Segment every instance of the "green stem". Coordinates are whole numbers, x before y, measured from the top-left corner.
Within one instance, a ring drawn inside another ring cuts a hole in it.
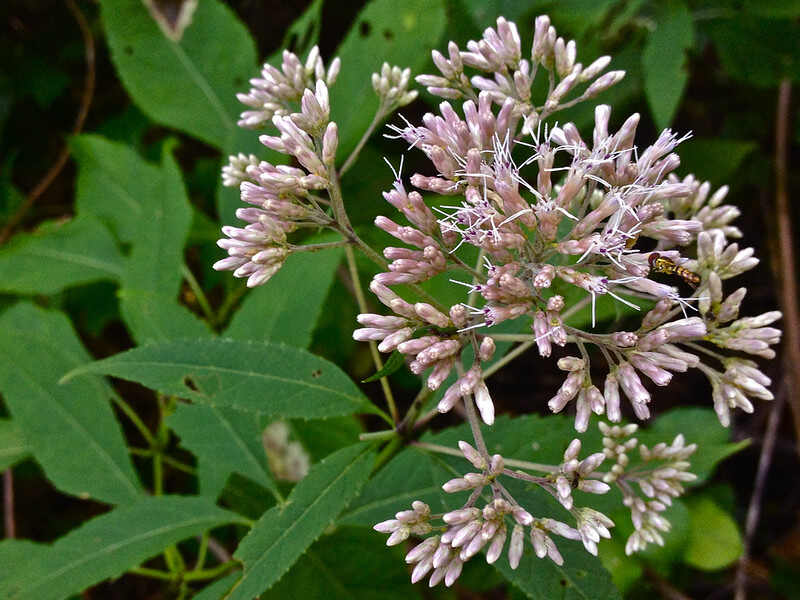
[[[397,431],[393,430],[386,430],[374,432],[361,433],[359,436],[359,441],[379,441],[388,440],[397,437]]]
[[[535,340],[535,336],[531,334],[497,334],[489,333],[485,335],[492,338],[496,341],[519,342],[530,341]]]
[[[142,567],[136,567],[127,570],[129,573],[141,576],[167,581],[172,581],[176,579],[175,574],[159,570]]]
[[[355,147],[338,172],[338,176],[340,177],[352,167],[364,146],[382,119],[387,115],[382,104],[381,105],[375,114],[370,124]]]
[[[299,245],[292,245],[290,248],[292,252],[315,252],[331,248],[344,247],[348,247],[352,244],[350,240],[345,239],[333,242]]]
[[[239,564],[237,561],[231,561],[229,562],[223,563],[212,568],[189,571],[183,574],[183,581],[193,581],[210,579],[214,579],[235,567]]]
[[[245,285],[238,285],[228,294],[226,296],[221,305],[214,321],[215,326],[220,326],[226,322],[228,315],[248,289]]]
[[[533,339],[522,343],[499,359],[483,371],[483,379],[485,380],[529,349],[535,342]]]
[[[481,248],[478,255],[475,266],[474,271],[477,275],[474,275],[472,284],[474,286],[478,284],[480,279],[480,269],[486,255],[486,252],[484,248]],[[467,304],[473,307],[478,294],[477,289],[473,288],[468,297]]]
[[[398,429],[401,433],[405,433],[413,429],[420,411],[425,402],[432,395],[433,391],[425,385],[423,385],[408,410],[403,420],[398,427]]]
[[[506,466],[525,469],[542,472],[553,473],[559,470],[558,466],[536,463],[513,459],[509,459],[504,457],[503,461]],[[460,450],[440,445],[413,441],[410,445],[437,453],[450,455],[465,458]]]
[[[361,284],[354,253],[351,246],[347,246],[345,250],[350,277],[352,281],[354,291],[359,309],[362,314],[369,312],[365,296]],[[388,381],[387,377],[381,377],[380,382],[391,416],[393,423],[399,422],[399,416],[391,388]],[[369,346],[373,362],[377,371],[383,370],[383,362],[377,349],[377,345],[374,341],[370,341]]]
[[[209,323],[214,323],[215,315],[203,290],[192,272],[186,264],[182,264],[182,273],[192,291],[195,295],[199,304]]]
[[[131,421],[144,438],[148,444],[152,446],[154,444],[155,440],[150,431],[130,405],[123,399],[114,393],[112,400]]]
[[[194,571],[200,571],[204,566],[207,554],[210,535],[210,532],[204,532],[200,539],[200,543]]]

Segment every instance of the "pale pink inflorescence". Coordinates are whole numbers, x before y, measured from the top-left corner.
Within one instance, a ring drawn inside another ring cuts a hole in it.
[[[431,55],[440,74],[418,76],[415,80],[444,101],[418,125],[391,125],[392,135],[423,154],[433,167],[404,181],[401,166],[384,198],[401,216],[377,216],[374,225],[396,240],[382,251],[386,266],[373,278],[369,289],[390,314],[360,313],[354,339],[376,343],[382,353],[398,352],[436,397],[439,413],[463,408],[474,429],[495,423],[495,407],[485,377],[496,352],[495,328],[535,347],[542,358],[556,357],[564,379],[547,404],[553,413],[575,410],[574,430],[586,432],[593,416],[602,416],[603,449],[580,458],[581,442],[573,439],[558,466],[515,462],[542,475],[509,468],[516,463],[490,451],[477,433],[476,448],[462,441],[458,448],[474,469],[443,484],[444,491],[468,496],[460,507],[437,515],[421,500],[375,527],[393,544],[424,538],[407,553],[413,580],[453,585],[466,561],[482,551],[490,564],[505,554],[512,568],[518,568],[528,542],[537,557],[564,562],[553,537],[580,541],[592,555],[615,524],[604,514],[578,502],[618,487],[635,529],[625,545],[628,554],[662,542],[669,525],[662,513],[695,477],[687,470],[694,447],[678,435],[671,444],[643,445],[633,438],[637,425],[616,425],[626,412],[648,420],[653,387],[669,386],[674,374],[697,368],[711,381],[713,405],[721,423],[729,425],[732,409],[753,410],[752,398],[771,400],[770,380],[747,355],[771,359],[782,332],[771,325],[782,316],[776,310],[748,318],[739,314],[747,289],[728,290],[725,282],[757,265],[752,248],[739,247],[738,208],[723,203],[729,189],[675,174],[681,162],[675,150],[687,137],[665,129],[649,147],[636,144],[638,113],[613,126],[610,106],[596,105],[592,134],[583,136],[573,123],[556,124],[551,115],[597,95],[623,78],[623,71],[606,71],[611,59],[604,56],[585,65],[578,61],[576,42],[559,37],[547,16],[537,17],[530,52],[524,51],[516,25],[502,18],[463,50],[454,42]],[[224,227],[219,246],[229,253],[213,267],[232,271],[251,287],[265,283],[292,253],[305,250],[289,241],[296,230],[329,228],[344,236],[340,244],[360,242],[348,221],[338,179],[351,165],[357,151],[337,170],[338,126],[331,118],[329,91],[341,67],[337,58],[326,68],[315,46],[305,60],[285,51],[280,68],[268,65],[239,99],[248,107],[238,124],[250,129],[271,128],[260,143],[290,158],[293,165],[273,165],[253,155],[234,154],[222,171],[224,185],[238,187],[245,206],[236,212],[244,227]],[[375,123],[416,98],[409,70],[384,64],[371,80],[379,101]],[[547,491],[570,514],[571,524],[528,512],[501,483],[502,478],[518,479]],[[442,277],[464,288],[464,302],[444,305],[418,285]],[[610,306],[641,314],[638,323],[628,316],[625,329],[602,330]],[[545,95],[536,99],[534,81],[542,72],[549,82]],[[573,319],[584,307],[590,318]]]

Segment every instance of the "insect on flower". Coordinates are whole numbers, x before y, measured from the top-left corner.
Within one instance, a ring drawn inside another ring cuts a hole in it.
[[[663,257],[658,252],[654,252],[649,255],[648,261],[651,269],[655,272],[670,275],[675,275],[679,277],[692,287],[695,288],[699,285],[701,279],[699,275],[690,270],[678,265],[670,259]]]

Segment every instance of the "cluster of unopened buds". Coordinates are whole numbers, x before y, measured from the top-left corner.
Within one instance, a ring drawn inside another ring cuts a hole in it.
[[[603,56],[585,66],[577,61],[576,43],[559,37],[546,16],[536,18],[530,55],[524,57],[517,27],[501,17],[464,51],[451,41],[445,54],[433,50],[433,60],[440,73],[415,77],[430,93],[446,99],[419,124],[390,125],[391,135],[428,157],[432,172],[411,174],[409,191],[399,168],[384,198],[409,224],[380,215],[374,224],[398,241],[378,254],[359,238],[349,221],[338,181],[354,162],[358,149],[337,169],[338,128],[330,116],[328,90],[339,70],[338,58],[326,69],[315,47],[304,62],[287,51],[280,69],[268,65],[240,100],[248,106],[239,124],[247,128],[273,125],[278,135],[261,135],[263,145],[290,157],[298,166],[273,165],[250,155],[232,156],[223,171],[223,184],[238,187],[247,206],[236,211],[245,227],[225,227],[219,245],[230,254],[213,268],[232,270],[251,287],[265,283],[293,252],[323,249],[326,244],[292,245],[288,237],[299,228],[330,228],[344,237],[331,245],[353,244],[381,267],[369,288],[391,314],[360,313],[354,339],[376,343],[378,351],[399,353],[436,397],[439,412],[448,412],[462,402],[481,453],[462,441],[461,452],[478,470],[444,484],[447,492],[472,491],[463,507],[437,516],[421,501],[375,528],[390,535],[389,545],[435,533],[408,553],[414,582],[430,574],[430,584],[455,582],[465,561],[484,548],[489,563],[498,560],[509,537],[508,561],[516,568],[522,556],[525,527],[537,556],[562,563],[552,535],[581,540],[592,554],[614,523],[595,509],[574,506],[573,489],[601,495],[615,484],[631,513],[635,531],[625,547],[629,553],[661,540],[670,525],[661,514],[692,478],[686,458],[695,450],[678,436],[671,445],[639,446],[642,467],[629,472],[629,454],[636,446],[635,425],[616,426],[628,411],[638,419],[650,418],[651,385],[669,386],[674,374],[698,368],[711,383],[714,408],[722,424],[728,426],[733,408],[753,411],[752,398],[771,400],[770,380],[746,354],[771,359],[782,332],[770,325],[781,317],[777,310],[753,317],[738,316],[746,289],[726,290],[723,283],[758,264],[751,248],[739,248],[740,230],[732,224],[740,210],[723,202],[728,190],[674,174],[681,162],[674,149],[687,138],[665,129],[652,145],[640,147],[635,143],[639,114],[631,115],[613,132],[610,106],[596,105],[592,135],[585,139],[574,124],[551,123],[552,114],[592,98],[623,78],[624,71],[604,72],[611,59]],[[572,355],[557,358],[565,378],[547,405],[554,414],[575,406],[575,430],[585,432],[593,415],[603,415],[604,450],[578,461],[580,441],[571,442],[561,463],[538,477],[507,469],[501,456],[486,454],[476,414],[489,426],[495,421],[495,407],[485,378],[501,337],[531,347],[547,359],[556,347],[574,346]],[[498,480],[506,476],[530,481],[554,496],[575,518],[575,528],[547,517],[535,518],[515,501]],[[409,71],[385,64],[371,79],[379,101],[375,123],[416,98]],[[465,301],[445,306],[418,285],[443,274],[465,288]],[[625,308],[624,328],[598,332],[599,309],[612,304]],[[596,471],[603,461],[614,462],[606,473]],[[547,86],[534,85],[538,74],[544,74]],[[572,319],[585,309],[592,318]]]
[[[542,471],[547,474],[535,476],[521,470],[509,470],[499,453],[489,457],[462,440],[458,443],[461,454],[480,472],[469,472],[443,484],[442,489],[448,493],[471,492],[463,507],[438,515],[432,514],[429,506],[421,501],[412,502],[412,509],[398,512],[394,518],[374,525],[375,530],[390,535],[386,542],[390,547],[412,538],[425,538],[407,553],[406,562],[413,565],[411,580],[416,582],[429,575],[429,585],[434,586],[443,581],[448,587],[457,579],[465,562],[484,549],[487,563],[494,563],[501,557],[508,541],[507,559],[512,570],[518,567],[523,556],[527,529],[529,542],[538,558],[548,558],[558,565],[563,564],[563,558],[552,536],[581,541],[587,552],[597,556],[599,542],[610,537],[614,523],[608,516],[592,508],[574,506],[573,489],[595,494],[606,494],[614,484],[622,495],[624,505],[630,509],[634,532],[626,542],[626,554],[644,549],[650,543],[664,545],[661,533],[669,530],[671,524],[660,514],[684,491],[681,483],[693,481],[696,477],[687,471],[689,464],[686,460],[696,449],[696,444],[686,446],[680,434],[671,445],[660,443],[651,448],[630,437],[638,429],[634,423],[623,427],[600,422],[604,449],[579,460],[581,442],[575,438],[564,451],[562,464],[553,466],[531,464],[525,468]],[[539,486],[555,497],[574,519],[574,526],[549,517],[535,517],[517,502],[500,481],[503,476],[522,480]],[[639,460],[632,466],[627,454],[639,444]],[[603,473],[596,471],[607,460],[613,463],[611,470]],[[644,498],[634,490],[636,484]]]

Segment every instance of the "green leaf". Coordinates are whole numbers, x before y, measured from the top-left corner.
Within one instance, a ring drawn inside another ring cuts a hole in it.
[[[658,128],[663,129],[670,125],[676,112],[688,80],[688,73],[686,69],[686,52],[693,44],[693,24],[691,14],[688,7],[684,1],[672,0],[661,7],[655,31],[649,35],[642,54],[642,62],[644,73],[644,85],[646,96]]]
[[[371,121],[378,107],[378,100],[371,86],[371,73],[380,71],[382,62],[411,68],[413,76],[429,59],[428,49],[436,47],[440,40],[447,20],[442,0],[410,0],[400,3],[390,0],[372,0],[357,16],[349,32],[336,53],[341,59],[343,67],[331,92],[332,119],[338,123],[340,139],[338,156],[342,161],[351,152]],[[354,101],[358,102],[358,108],[354,110]]]
[[[50,549],[47,545],[26,540],[16,539],[5,539],[0,542],[0,565],[2,565],[4,574],[14,573],[21,569],[28,563],[39,559],[39,558]],[[0,580],[0,589],[2,589],[2,580]]]
[[[191,208],[186,195],[180,170],[169,148],[173,144],[166,144],[159,173],[159,188],[157,193],[140,198],[142,209],[142,218],[138,219],[134,232],[133,246],[123,278],[123,289],[157,292],[167,297],[177,295],[180,286],[183,261],[183,250],[192,220]]]
[[[382,369],[381,369],[371,376],[363,380],[362,383],[370,383],[392,374],[401,368],[405,365],[405,358],[403,354],[398,351],[393,351],[386,361]]]
[[[351,380],[335,365],[303,350],[282,344],[249,342],[221,339],[201,339],[160,342],[128,351],[74,370],[67,378],[86,373],[101,373],[140,383],[162,393],[191,399],[205,404],[285,417],[316,418],[349,414],[369,409],[367,400]]]
[[[199,3],[191,24],[186,30],[180,42],[174,42],[165,37],[139,0],[101,0],[104,28],[114,64],[125,88],[143,112],[161,124],[181,130],[220,149],[229,150],[239,131],[235,123],[242,108],[234,94],[246,91],[248,79],[256,75],[256,49],[249,32],[236,17],[231,9],[216,0],[205,0]]]
[[[235,314],[224,335],[235,339],[246,340],[266,340],[285,343],[302,348],[308,347],[318,318],[321,312],[336,270],[342,256],[342,250],[338,248],[317,252],[306,252],[292,255],[283,266],[268,283],[249,291],[245,300]],[[308,243],[317,243],[330,240],[330,236],[321,236],[308,241]]]
[[[195,497],[161,496],[157,497],[142,497],[138,502],[95,518],[60,539],[45,551],[35,555],[8,578],[0,582],[0,597],[16,600],[60,600],[80,591],[97,582],[118,576],[160,552],[169,545],[227,523],[246,524],[240,516],[215,506],[210,500]]]
[[[356,416],[345,416],[322,419],[301,420],[297,419],[291,421],[291,429],[292,433],[309,453],[313,463],[341,448],[357,443],[359,438],[359,434],[363,432],[363,426]]]
[[[750,86],[765,87],[774,87],[786,76],[795,81],[800,80],[800,56],[797,51],[797,41],[800,36],[800,24],[795,20],[784,20],[750,17],[725,20],[716,20],[709,24],[709,31],[723,67],[727,74],[740,82]]]
[[[504,557],[493,564],[507,579],[533,600],[549,600],[556,598],[567,600],[592,600],[597,599],[610,600],[622,598],[615,587],[608,572],[604,569],[600,561],[586,552],[580,543],[556,538],[557,545],[564,559],[564,564],[560,567],[548,559],[540,559],[536,557],[530,544],[526,544],[523,556],[517,569],[512,570]]]
[[[742,9],[747,12],[761,16],[783,18],[795,18],[800,17],[800,0],[743,0]]]
[[[451,470],[435,456],[412,447],[401,452],[387,465],[375,474],[359,496],[339,519],[339,523],[349,525],[371,526],[392,517],[397,512],[408,509],[414,500],[419,500],[428,504],[434,512],[443,512],[449,510],[452,503],[440,487],[443,483],[455,476]]]
[[[411,585],[403,558],[402,547],[387,549],[380,537],[370,530],[362,528],[342,528],[318,540],[278,583],[267,592],[261,595],[261,600],[283,600],[291,598],[309,600],[403,600],[420,597],[420,587]]]
[[[231,600],[249,600],[265,591],[281,577],[358,493],[368,478],[373,464],[373,454],[367,445],[359,444],[342,449],[313,466],[306,477],[296,485],[285,504],[273,508],[266,512],[240,544],[234,556],[244,563],[244,574],[227,598]]]
[[[151,217],[146,210],[148,199],[155,198],[162,193],[162,175],[158,167],[146,161],[131,147],[121,143],[111,141],[97,135],[84,134],[70,139],[71,154],[78,164],[78,173],[76,185],[76,209],[79,215],[92,215],[106,223],[122,242],[129,243],[135,241],[142,221]],[[140,9],[145,12],[143,5]]]
[[[219,600],[224,597],[241,575],[241,573],[237,571],[228,575],[206,587],[192,597],[192,600]]]
[[[0,390],[16,425],[20,429],[34,456],[55,486],[66,493],[114,504],[129,503],[139,497],[141,489],[131,463],[122,433],[107,400],[114,393],[103,380],[93,376],[60,385],[59,377],[91,360],[65,316],[60,313],[44,310],[29,304],[19,304],[0,314]]]
[[[211,337],[213,334],[208,325],[185,306],[178,304],[174,296],[168,296],[149,291],[122,289],[117,292],[120,300],[120,310],[127,327],[136,341],[141,344],[186,338],[198,338]]]
[[[712,500],[706,497],[688,499],[690,523],[689,541],[684,556],[685,561],[696,568],[709,571],[718,570],[726,567],[738,559],[743,549],[742,539],[737,526],[731,515],[724,511]]]
[[[291,50],[299,55],[303,55],[314,45],[318,43],[321,25],[324,0],[313,0],[308,7],[289,27],[285,34],[282,46]],[[277,61],[280,54],[277,51],[273,58]]]
[[[32,234],[21,234],[14,237],[11,242],[0,251],[0,291],[21,294],[54,294],[68,287],[105,279],[119,279],[123,269],[123,257],[109,232],[101,222],[92,217],[83,216],[65,223],[47,222]]]
[[[758,149],[758,145],[752,141],[704,138],[693,138],[680,145],[681,168],[682,172],[691,172],[701,179],[707,179],[713,182],[724,182],[730,180],[739,169],[745,158]]]
[[[167,143],[164,148],[161,167],[157,174],[160,183],[158,192],[140,199],[143,217],[137,220],[132,248],[122,279],[122,288],[119,293],[121,314],[133,338],[139,343],[183,337],[201,337],[210,335],[210,330],[185,307],[177,303],[176,297],[179,291],[184,263],[183,251],[192,220],[192,211],[186,195],[180,170],[170,150],[173,144]]]
[[[18,429],[13,420],[7,419],[0,419],[0,472],[10,467],[24,459],[30,454],[30,448],[24,439],[22,432]]]
[[[181,439],[181,445],[196,455],[199,461],[205,461],[217,464],[217,473],[228,471],[225,480],[230,473],[235,472],[250,478],[268,489],[277,490],[269,470],[262,441],[262,429],[258,415],[238,411],[207,406],[179,404],[174,414],[168,416],[167,423]]]

